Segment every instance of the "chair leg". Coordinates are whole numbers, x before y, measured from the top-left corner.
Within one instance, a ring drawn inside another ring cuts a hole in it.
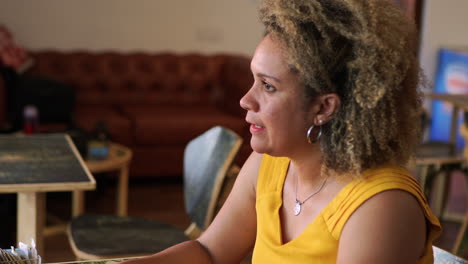
[[[452,253],[459,256],[462,254],[465,248],[468,243],[468,214],[466,214],[465,217],[464,221],[462,225],[455,241],[454,245],[452,249]]]
[[[440,171],[439,170],[438,166],[434,165],[435,164],[431,164],[429,165],[425,165],[425,168],[423,168],[421,176],[421,187],[425,195],[429,201],[432,200],[431,197],[433,190],[434,182],[436,179]]]
[[[440,184],[440,185],[441,186],[436,189],[441,193],[438,194],[440,199],[436,200],[436,204],[435,207],[438,212],[440,219],[444,218],[444,214],[446,213],[446,209],[448,200],[449,197],[452,177],[452,172],[454,171],[454,167],[450,165],[447,165],[446,167],[441,170],[442,174],[438,177],[442,177]]]
[[[452,253],[459,256],[462,255],[468,243],[468,213],[465,213],[465,216],[454,244],[452,249]],[[465,178],[465,185],[468,187],[468,167],[464,164],[463,163],[460,169],[464,174]],[[468,193],[466,193],[468,189],[468,188],[467,188],[465,188],[465,192],[467,203],[468,201]]]
[[[459,163],[447,165],[448,169],[448,173],[451,174],[454,171],[458,171],[462,173],[464,177],[465,188],[464,190],[465,200],[468,205],[468,168],[466,162],[462,162],[464,163]],[[449,189],[451,185],[451,175],[449,175],[448,179],[448,183],[446,185],[446,192],[445,192],[443,212],[444,216],[449,216],[446,211],[445,209],[448,201],[449,195]],[[465,217],[464,213],[459,213],[454,215],[456,215],[455,221],[462,223],[463,223]],[[448,217],[446,219],[450,220]],[[454,214],[449,214],[452,215]]]

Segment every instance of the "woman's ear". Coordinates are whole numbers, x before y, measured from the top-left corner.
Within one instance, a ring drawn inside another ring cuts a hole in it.
[[[335,93],[331,93],[329,94],[325,94],[318,97],[316,102],[319,109],[314,119],[314,124],[318,126],[321,119],[322,121],[321,125],[322,124],[324,124],[328,122],[332,119],[335,112],[339,109],[341,101],[339,96]]]

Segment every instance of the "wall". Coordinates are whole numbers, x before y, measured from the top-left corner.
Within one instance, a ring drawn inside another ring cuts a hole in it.
[[[423,26],[422,31],[420,51],[420,58],[421,66],[429,81],[433,82],[437,64],[437,52],[440,47],[464,47],[468,48],[468,0],[424,0],[424,7],[422,21]]]
[[[40,1],[20,0],[0,0],[0,23],[6,24],[14,34],[18,42],[32,50],[53,49],[65,50],[86,49],[90,50],[147,51],[169,51],[184,52],[197,51],[205,53],[230,52],[251,55],[256,45],[260,41],[263,28],[257,20],[256,0],[98,0],[44,0]],[[443,46],[468,46],[468,14],[468,0],[424,0],[423,21],[420,55],[422,66],[428,79],[432,81],[437,61],[437,49]]]
[[[6,25],[14,34],[17,42],[31,50],[55,49],[62,50],[71,50],[84,49],[97,51],[102,50],[133,51],[164,51],[187,52],[195,51],[205,53],[228,52],[248,55],[252,55],[256,45],[262,38],[263,26],[258,22],[256,4],[256,0],[98,0],[44,0],[40,1],[20,0],[0,0],[0,22]]]

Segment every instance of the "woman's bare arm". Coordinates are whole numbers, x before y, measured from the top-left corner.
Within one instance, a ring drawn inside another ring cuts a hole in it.
[[[213,262],[226,264],[233,263],[239,263],[248,253],[252,249],[255,242],[256,232],[256,213],[255,209],[256,193],[256,183],[262,156],[263,155],[253,152],[240,171],[232,190],[224,205],[210,226],[202,235],[199,240],[210,252]]]
[[[345,225],[340,238],[338,256],[338,263],[354,264],[355,263],[416,263],[423,253],[426,237],[426,226],[424,214],[416,198],[409,193],[399,190],[390,190],[378,194],[371,198],[359,207],[349,219]]]
[[[261,161],[261,155],[253,152],[240,171],[232,190],[222,208],[211,224],[198,240],[188,241],[174,246],[150,256],[129,260],[121,264],[139,264],[162,263],[160,264],[179,263],[209,264],[221,263],[225,264],[232,263],[239,263],[250,250],[253,246],[256,234],[256,224],[255,201],[256,183],[258,171]]]

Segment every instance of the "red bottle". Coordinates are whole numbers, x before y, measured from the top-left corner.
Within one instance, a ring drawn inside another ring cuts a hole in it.
[[[38,132],[39,118],[39,113],[37,108],[33,105],[28,105],[24,107],[23,112],[23,127],[24,133],[30,135],[30,134],[34,134]]]

